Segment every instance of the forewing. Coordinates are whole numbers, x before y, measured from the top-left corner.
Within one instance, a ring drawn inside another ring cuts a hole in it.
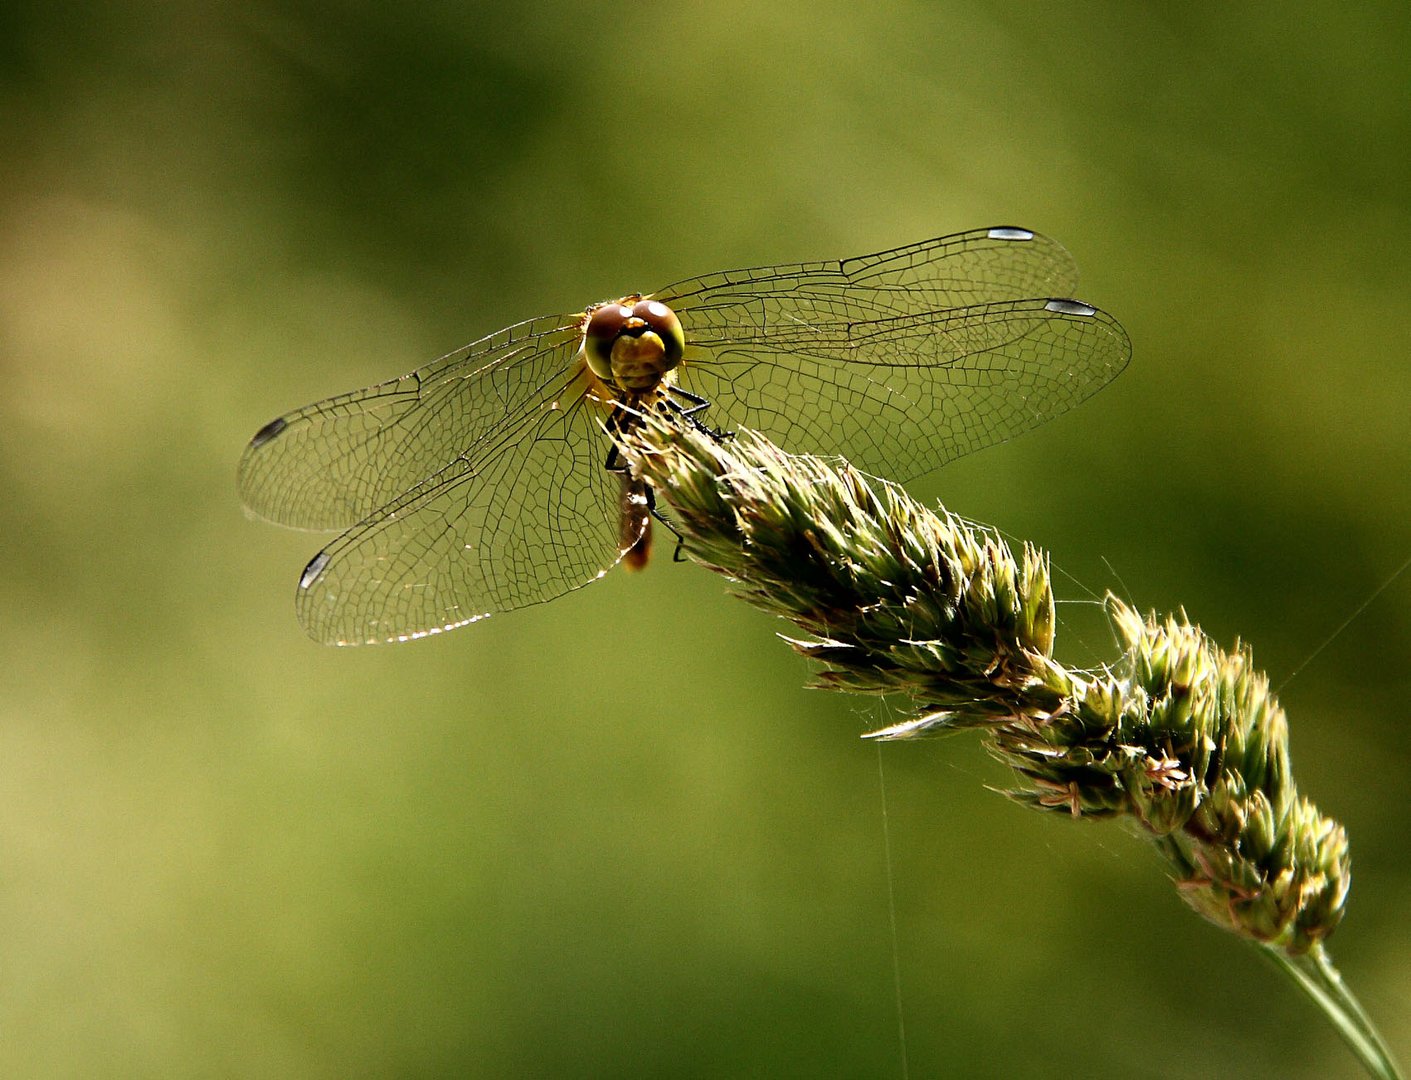
[[[968,231],[851,259],[727,271],[679,282],[652,295],[676,310],[688,332],[688,340],[740,336],[763,331],[775,336],[805,331],[812,325],[899,317],[1013,299],[1072,295],[1077,285],[1077,268],[1070,254],[1057,242],[1031,231],[1010,226]]]
[[[550,316],[518,324],[448,355],[406,376],[309,405],[267,424],[249,443],[239,464],[238,481],[243,503],[252,514],[289,527],[328,530],[349,528],[482,446],[493,444],[537,414],[561,390],[572,368],[580,337],[581,316]]]
[[[310,636],[327,643],[354,644],[404,640],[451,628],[500,612],[549,600],[601,576],[637,538],[619,535],[618,502],[620,479],[603,468],[610,446],[599,425],[600,408],[587,392],[589,379],[580,369],[553,395],[560,404],[522,413],[515,427],[501,429],[495,441],[483,443],[476,454],[463,455],[335,540],[308,565],[295,598],[298,617]]]

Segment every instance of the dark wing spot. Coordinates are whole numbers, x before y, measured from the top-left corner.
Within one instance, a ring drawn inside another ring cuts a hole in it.
[[[299,584],[301,590],[308,589],[316,582],[330,561],[330,555],[326,550],[316,555],[308,564],[302,573]]]
[[[279,435],[287,426],[286,418],[280,417],[266,424],[254,435],[250,442],[250,446],[253,450],[267,443]]]
[[[1055,298],[1048,301],[1045,305],[1046,309],[1054,312],[1078,316],[1089,317],[1096,315],[1097,309],[1080,301],[1063,298]]]

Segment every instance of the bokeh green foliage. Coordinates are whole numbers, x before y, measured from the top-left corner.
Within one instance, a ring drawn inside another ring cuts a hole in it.
[[[1036,434],[948,467],[912,490],[1050,548],[1076,602],[1111,586],[1141,607],[1184,608],[1220,642],[1243,636],[1278,683],[1411,552],[1411,272],[1411,97],[1404,92],[1411,17],[1404,5],[894,4],[688,4],[608,11],[596,5],[37,4],[19,1],[0,13],[0,656],[0,1073],[14,1076],[897,1075],[898,1054],[887,893],[895,889],[907,1048],[916,1076],[1351,1075],[1340,1044],[1272,974],[1182,909],[1137,842],[1016,812],[982,789],[1007,779],[963,740],[884,750],[892,856],[884,856],[876,750],[854,737],[889,720],[885,711],[803,692],[806,669],[706,573],[670,564],[416,646],[323,651],[301,637],[290,610],[294,577],[319,541],[244,521],[233,493],[234,460],[251,432],[287,407],[397,373],[514,320],[729,266],[853,254],[980,224],[1024,224],[1060,237],[1087,271],[1080,295],[1119,316],[1135,341],[1135,362],[1112,389]],[[1411,878],[1405,840],[1411,582],[1391,587],[1283,690],[1300,784],[1351,833],[1356,883],[1335,947],[1343,972],[1405,1057],[1411,956],[1400,908]],[[1089,605],[1059,609],[1088,663],[1113,655],[1110,635]]]

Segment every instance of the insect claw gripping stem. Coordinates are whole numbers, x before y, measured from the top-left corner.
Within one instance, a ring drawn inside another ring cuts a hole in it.
[[[1296,791],[1290,768],[1286,717],[1246,647],[1223,650],[1183,616],[1143,617],[1112,594],[1105,602],[1123,652],[1117,660],[1094,671],[1072,671],[1054,659],[1055,611],[1047,555],[1028,543],[1017,556],[998,535],[938,508],[934,513],[891,484],[821,458],[789,456],[752,431],[726,443],[655,414],[623,436],[623,452],[671,510],[685,551],[694,560],[730,579],[743,599],[792,621],[811,637],[792,646],[821,665],[815,684],[829,689],[910,697],[916,716],[872,735],[889,741],[975,728],[1020,781],[1011,798],[1036,809],[1089,819],[1123,817],[1139,825],[1169,864],[1180,896],[1200,915],[1264,950],[1319,1005],[1372,1076],[1398,1077],[1390,1053],[1333,968],[1323,945],[1342,918],[1351,878],[1346,831]]]
[[[736,432],[712,428],[696,415],[709,408],[711,403],[707,398],[685,390],[678,386],[673,385],[666,388],[666,395],[663,399],[676,414],[690,421],[697,430],[717,440],[732,438]],[[670,395],[675,395],[685,399],[691,403],[690,407],[683,407],[672,399]]]

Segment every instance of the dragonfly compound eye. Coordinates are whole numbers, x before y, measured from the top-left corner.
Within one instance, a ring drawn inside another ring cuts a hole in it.
[[[677,366],[681,361],[685,348],[684,332],[679,319],[673,310],[665,304],[654,300],[641,300],[632,307],[632,315],[645,323],[650,332],[654,333],[663,345],[665,366],[668,370]]]
[[[654,388],[664,375],[679,364],[684,353],[684,334],[679,320],[672,310],[660,302],[629,297],[622,301],[602,305],[592,311],[584,333],[583,354],[592,372],[608,384],[625,390],[643,392]]]
[[[609,383],[613,382],[611,371],[611,355],[613,344],[622,332],[627,322],[632,316],[631,308],[617,303],[605,303],[592,310],[584,334],[583,350],[589,367],[595,375]]]

